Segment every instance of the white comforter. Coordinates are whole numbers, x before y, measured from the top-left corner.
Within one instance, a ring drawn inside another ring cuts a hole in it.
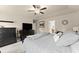
[[[31,39],[31,40],[28,38],[25,39],[23,44],[24,48],[27,53],[60,53],[58,52],[63,53],[71,52],[71,48],[69,47],[62,47],[56,46],[55,41],[54,43],[53,35],[49,34],[43,36],[42,34],[42,37],[39,38],[34,40],[35,39]]]

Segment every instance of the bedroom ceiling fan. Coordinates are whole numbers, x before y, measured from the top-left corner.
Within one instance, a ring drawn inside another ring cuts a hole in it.
[[[40,5],[32,5],[34,9],[35,10],[28,10],[28,12],[34,12],[35,16],[37,14],[44,14],[43,10],[46,10],[47,8],[48,7],[43,7],[42,9]]]

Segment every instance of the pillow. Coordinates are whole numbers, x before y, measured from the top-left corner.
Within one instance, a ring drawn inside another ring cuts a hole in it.
[[[53,38],[55,42],[58,41],[59,37],[56,33],[53,37]]]
[[[55,34],[53,37],[55,42],[59,40],[59,39],[63,34],[63,32],[62,32]]]
[[[58,41],[56,41],[56,45],[59,46],[67,46],[71,45],[79,39],[79,35],[74,34],[76,33],[70,32],[66,32],[68,33],[65,33],[60,37]]]

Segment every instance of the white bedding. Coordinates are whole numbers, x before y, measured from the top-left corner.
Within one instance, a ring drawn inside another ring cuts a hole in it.
[[[72,45],[71,44],[72,53],[79,53],[79,41],[77,42]]]
[[[67,34],[67,32],[63,34],[58,40],[57,42],[56,40],[56,45],[59,46],[68,46],[73,44],[79,40],[79,35],[78,35],[74,32],[68,32]]]
[[[38,39],[45,36],[49,34],[50,33],[39,33],[37,34],[28,36],[26,37],[30,40],[33,40]]]
[[[30,40],[27,38],[25,39],[23,44],[24,48],[27,53],[60,53],[58,52],[63,53],[71,52],[71,48],[69,47],[62,47],[56,46],[55,41],[54,43],[53,35],[50,34],[43,37],[39,37],[41,38],[34,40]]]

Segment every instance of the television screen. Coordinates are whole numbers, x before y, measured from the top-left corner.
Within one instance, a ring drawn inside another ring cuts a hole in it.
[[[28,23],[24,23],[22,24],[23,30],[32,30],[32,24]]]

